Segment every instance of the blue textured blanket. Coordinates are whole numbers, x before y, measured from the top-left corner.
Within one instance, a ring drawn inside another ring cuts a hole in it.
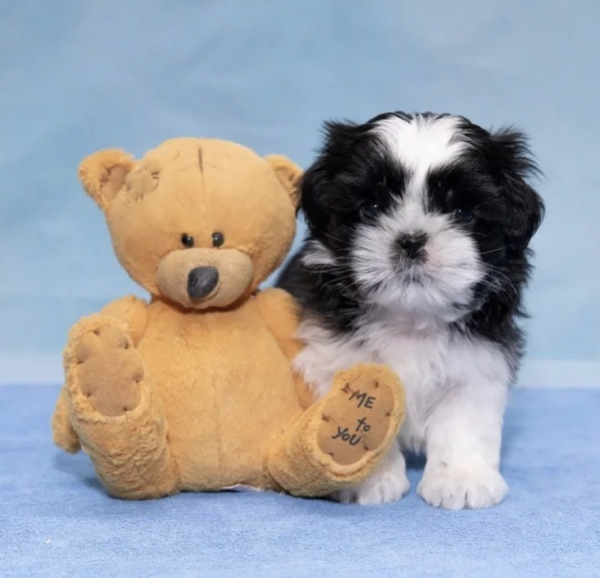
[[[0,576],[88,577],[92,576],[295,577],[340,576],[344,578],[386,577],[577,578],[600,577],[600,390],[515,390],[507,417],[503,470],[512,491],[503,505],[486,511],[446,512],[427,507],[414,493],[421,469],[417,465],[409,472],[413,488],[408,496],[396,505],[371,507],[345,506],[321,500],[305,500],[269,493],[186,494],[151,502],[122,502],[105,496],[85,455],[70,456],[59,452],[51,443],[49,421],[58,388],[45,386],[0,387]]]

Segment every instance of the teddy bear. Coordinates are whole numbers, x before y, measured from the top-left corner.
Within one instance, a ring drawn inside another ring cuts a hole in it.
[[[138,161],[121,150],[102,150],[82,160],[78,173],[84,188],[104,213],[117,259],[132,279],[150,294],[149,302],[130,295],[109,304],[98,313],[79,320],[70,331],[63,358],[66,378],[53,417],[54,441],[68,453],[83,449],[90,457],[100,480],[110,495],[125,499],[157,498],[182,491],[211,491],[242,486],[286,492],[299,496],[323,496],[363,481],[376,467],[394,439],[404,415],[404,393],[396,375],[382,365],[356,365],[336,374],[329,395],[313,403],[301,378],[293,372],[291,361],[303,345],[295,336],[298,324],[296,303],[290,295],[275,287],[259,291],[259,286],[280,265],[291,247],[295,232],[296,185],[302,171],[289,159],[278,155],[263,157],[236,143],[210,139],[178,138],[165,141]]]

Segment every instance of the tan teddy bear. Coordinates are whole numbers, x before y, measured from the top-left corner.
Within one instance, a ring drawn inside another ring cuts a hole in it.
[[[301,170],[281,155],[264,158],[237,144],[215,140],[180,138],[166,141],[139,161],[119,150],[100,151],[83,160],[79,173],[84,188],[105,213],[117,258],[131,277],[152,295],[149,304],[132,296],[112,302],[98,314],[80,320],[71,330],[64,356],[66,379],[53,419],[54,441],[70,453],[82,447],[90,456],[100,479],[111,495],[131,499],[160,497],[180,491],[217,490],[242,484],[307,496],[325,495],[363,480],[373,470],[397,433],[404,411],[404,396],[396,376],[384,367],[363,364],[337,374],[330,395],[305,409],[301,401],[304,385],[292,374],[290,360],[302,346],[294,338],[297,325],[295,303],[289,295],[279,289],[257,290],[260,283],[279,266],[289,249],[295,232],[295,186]]]

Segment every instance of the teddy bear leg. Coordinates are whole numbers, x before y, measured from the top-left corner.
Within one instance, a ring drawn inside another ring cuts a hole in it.
[[[166,421],[140,355],[126,332],[126,326],[118,319],[102,315],[96,315],[79,321],[71,332],[65,354],[66,383],[70,420],[83,448],[90,456],[100,479],[109,493],[117,497],[129,499],[141,499],[159,497],[178,491],[178,477],[176,465],[168,447]]]
[[[324,398],[310,407],[276,443],[269,455],[267,465],[270,475],[281,488],[295,495],[312,496],[323,496],[364,481],[374,469],[390,447],[397,434],[404,416],[405,401],[404,392],[397,376],[390,370],[382,366],[362,364],[336,374],[332,389]]]
[[[52,418],[52,423],[53,437],[55,444],[68,453],[76,453],[80,448],[80,444],[79,439],[71,423],[69,412],[68,389],[63,385]]]

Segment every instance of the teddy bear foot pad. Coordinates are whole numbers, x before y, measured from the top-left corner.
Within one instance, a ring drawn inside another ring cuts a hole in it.
[[[126,334],[118,328],[107,324],[98,323],[82,334],[75,344],[75,354],[77,377],[77,382],[82,393],[86,397],[88,402],[97,412],[110,417],[117,417],[135,409],[140,404],[142,391],[141,384],[144,377],[144,369],[141,357]]]
[[[334,462],[342,466],[346,466],[358,463],[368,454],[380,452],[381,446],[387,443],[396,434],[400,420],[398,408],[403,407],[398,398],[399,387],[396,379],[391,379],[387,372],[378,367],[363,366],[360,371],[342,372],[336,378],[333,390],[326,396],[317,438],[320,450],[331,457]]]

